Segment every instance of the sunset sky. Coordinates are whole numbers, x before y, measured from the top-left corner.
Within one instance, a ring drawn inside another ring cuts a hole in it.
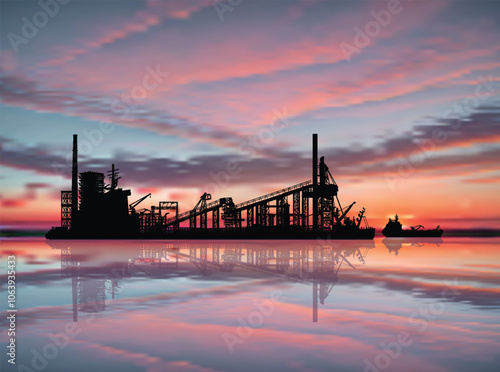
[[[70,154],[73,134],[79,134],[80,170],[108,171],[113,163],[120,169],[120,187],[132,189],[131,202],[152,191],[154,197],[144,202],[143,208],[162,200],[179,200],[181,212],[193,208],[202,192],[211,192],[214,198],[232,196],[236,203],[311,179],[311,133],[319,134],[319,149],[339,186],[339,199],[346,205],[356,200],[358,209],[366,207],[368,220],[378,229],[396,212],[410,224],[420,223],[430,227],[500,227],[500,1],[342,1],[298,0],[282,1],[236,0],[162,1],[158,0],[110,1],[15,1],[1,0],[1,65],[0,74],[1,96],[0,221],[4,226],[41,221],[50,226],[59,220],[60,190],[70,190]]]

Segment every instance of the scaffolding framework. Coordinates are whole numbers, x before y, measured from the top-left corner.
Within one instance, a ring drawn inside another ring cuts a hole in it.
[[[71,228],[72,212],[72,191],[61,191],[61,225],[62,227]]]

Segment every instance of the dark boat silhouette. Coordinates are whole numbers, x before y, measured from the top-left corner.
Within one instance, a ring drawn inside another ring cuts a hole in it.
[[[430,229],[426,230],[422,225],[411,226],[410,229],[403,229],[396,213],[394,221],[390,217],[388,223],[382,231],[383,235],[387,237],[439,237],[443,234],[443,230],[438,225],[436,229]]]

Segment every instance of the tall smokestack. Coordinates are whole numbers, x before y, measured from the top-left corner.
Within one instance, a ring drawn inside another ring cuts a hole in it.
[[[72,172],[72,201],[71,203],[72,207],[71,212],[71,216],[72,228],[74,225],[75,219],[78,208],[78,153],[77,134],[73,134],[73,149]]]
[[[318,182],[318,135],[313,133],[312,164],[312,171],[313,193],[313,201],[312,205],[313,211],[312,210],[313,222],[313,229],[315,232],[318,228]]]

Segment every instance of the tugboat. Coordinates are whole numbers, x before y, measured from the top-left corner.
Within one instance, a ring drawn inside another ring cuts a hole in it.
[[[402,229],[402,225],[399,221],[397,213],[393,221],[390,217],[388,223],[382,231],[383,235],[387,237],[442,237],[443,231],[438,225],[435,229],[429,230],[425,230],[424,226],[421,225],[411,226],[410,229]]]

